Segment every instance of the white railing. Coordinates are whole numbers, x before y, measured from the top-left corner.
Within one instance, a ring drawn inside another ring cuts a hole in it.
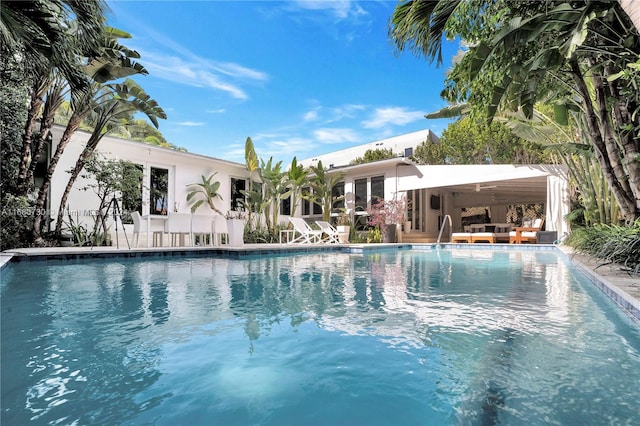
[[[440,243],[442,234],[446,223],[448,219],[448,221],[450,229],[451,232],[452,230],[452,222],[451,218],[449,214],[448,214],[444,216],[440,229],[437,241],[437,243]]]

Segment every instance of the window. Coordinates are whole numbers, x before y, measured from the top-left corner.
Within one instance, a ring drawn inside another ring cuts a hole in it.
[[[309,200],[303,197],[302,202],[302,215],[305,216],[309,216],[311,213],[311,204]],[[310,192],[310,187],[306,187],[302,189],[302,194],[308,195]]]
[[[376,176],[371,178],[371,203],[376,203],[380,199],[384,199],[384,176]]]
[[[409,157],[413,155],[413,149],[412,147],[410,148],[405,148],[404,151],[404,157]]]
[[[160,215],[167,215],[168,209],[168,181],[169,169],[150,167],[150,182],[151,214]]]
[[[281,199],[280,206],[280,214],[283,215],[291,215],[291,197],[289,197]]]
[[[231,189],[230,206],[230,210],[239,211],[245,211],[245,197],[243,191],[247,190],[246,189],[246,180],[243,179],[231,178]]]
[[[346,207],[345,200],[345,185],[344,181],[342,182],[338,182],[332,189],[332,213],[338,213]]]
[[[322,215],[322,205],[314,202],[313,205],[313,215]]]
[[[355,179],[355,210],[361,212],[365,212],[367,209],[368,196],[367,185],[367,181],[366,177],[361,179]]]

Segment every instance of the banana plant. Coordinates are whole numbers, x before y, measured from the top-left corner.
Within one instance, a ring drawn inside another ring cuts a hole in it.
[[[265,216],[266,225],[271,234],[275,237],[277,237],[279,210],[281,200],[289,197],[291,193],[289,186],[288,174],[282,170],[282,160],[274,164],[271,156],[267,162],[261,161],[260,174],[264,189],[264,198],[266,203]]]
[[[294,215],[300,200],[302,188],[306,186],[308,182],[309,170],[305,169],[303,165],[297,163],[297,158],[294,157],[287,173],[289,182],[291,214],[292,217]]]
[[[312,192],[303,195],[304,198],[321,206],[323,214],[323,221],[330,221],[331,210],[333,203],[344,199],[344,196],[333,197],[333,187],[344,179],[344,174],[339,172],[331,173],[326,172],[321,161],[319,161],[316,166],[310,166],[310,170],[312,175],[310,179],[310,185]]]
[[[187,195],[186,199],[189,204],[195,197],[200,197],[191,207],[191,212],[194,213],[202,205],[206,202],[209,208],[220,215],[224,214],[216,207],[215,203],[216,199],[220,199],[222,202],[222,197],[218,191],[221,185],[219,181],[214,181],[213,179],[217,172],[216,172],[209,176],[210,177],[201,176],[201,182],[193,183],[186,186],[193,188]]]

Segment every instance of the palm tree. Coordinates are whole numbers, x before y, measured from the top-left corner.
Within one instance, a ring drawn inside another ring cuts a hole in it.
[[[103,29],[104,16],[107,6],[104,0],[83,1],[73,0],[4,0],[0,9],[0,43],[4,52],[21,52],[24,56],[24,60],[29,69],[58,68],[74,89],[88,88],[89,81],[78,67],[82,57],[91,56],[87,53],[96,50]]]
[[[30,101],[22,139],[22,149],[17,181],[17,195],[27,195],[32,174],[45,141],[49,135],[47,127],[61,99],[61,88],[58,84],[44,97],[54,82],[65,81],[70,85],[72,97],[76,99],[80,93],[87,90],[90,84],[89,80],[81,68],[85,58],[92,55],[96,51],[102,30],[106,5],[105,1],[63,1],[59,0],[19,1],[6,0],[0,8],[1,23],[0,28],[0,42],[3,57],[11,55],[11,59],[22,66],[26,80],[31,80]],[[32,142],[37,121],[45,103],[41,126],[41,131],[32,149]]]
[[[635,136],[640,128],[640,97],[636,89],[640,81],[640,73],[629,72],[628,64],[636,63],[640,49],[640,37],[617,1],[551,2],[487,1],[480,5],[483,14],[468,14],[471,3],[478,7],[478,3],[464,0],[425,2],[416,0],[401,3],[394,12],[389,32],[400,52],[406,47],[441,64],[442,36],[460,35],[472,45],[449,74],[443,95],[453,103],[469,101],[477,115],[482,110],[491,118],[501,109],[519,109],[528,117],[532,117],[535,101],[562,88],[567,97],[554,99],[556,103],[583,109],[588,136],[606,180],[614,194],[624,217],[629,221],[640,216],[640,169],[636,160],[640,155],[640,144]]]
[[[117,42],[118,38],[131,36],[118,30],[106,27],[101,38],[103,49],[100,54],[92,56],[84,68],[93,81],[90,90],[83,91],[72,102],[73,112],[51,159],[42,184],[39,189],[33,218],[32,239],[37,244],[41,244],[42,214],[53,174],[62,155],[72,136],[88,116],[94,111],[96,118],[96,126],[90,139],[74,168],[61,202],[55,232],[60,233],[63,210],[71,187],[82,169],[84,163],[91,155],[109,127],[113,127],[114,121],[137,111],[145,113],[157,128],[157,118],[166,118],[165,112],[136,84],[131,79],[122,84],[113,84],[103,85],[106,81],[119,79],[136,74],[148,74],[143,66],[131,59],[140,57],[138,53],[127,48]]]
[[[55,232],[59,234],[61,229],[64,207],[73,186],[85,164],[92,156],[102,138],[112,130],[121,126],[123,122],[127,123],[133,120],[133,113],[140,112],[146,115],[156,128],[158,127],[158,118],[166,118],[166,114],[152,98],[138,85],[133,80],[127,79],[123,84],[110,84],[102,87],[99,94],[94,100],[92,113],[94,114],[93,131],[74,167],[71,171],[70,177],[60,202]]]

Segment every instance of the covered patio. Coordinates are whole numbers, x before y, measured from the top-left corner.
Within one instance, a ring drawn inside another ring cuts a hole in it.
[[[398,192],[407,196],[411,203],[409,214],[411,229],[405,229],[402,238],[403,242],[436,242],[442,227],[441,241],[445,242],[450,241],[452,233],[463,232],[463,212],[473,208],[486,211],[486,217],[477,221],[481,223],[522,225],[522,217],[516,219],[513,214],[514,206],[531,205],[542,205],[543,230],[555,231],[558,238],[569,231],[569,225],[563,218],[570,212],[569,180],[566,166],[552,165],[420,165],[406,164],[406,166],[398,168]]]

